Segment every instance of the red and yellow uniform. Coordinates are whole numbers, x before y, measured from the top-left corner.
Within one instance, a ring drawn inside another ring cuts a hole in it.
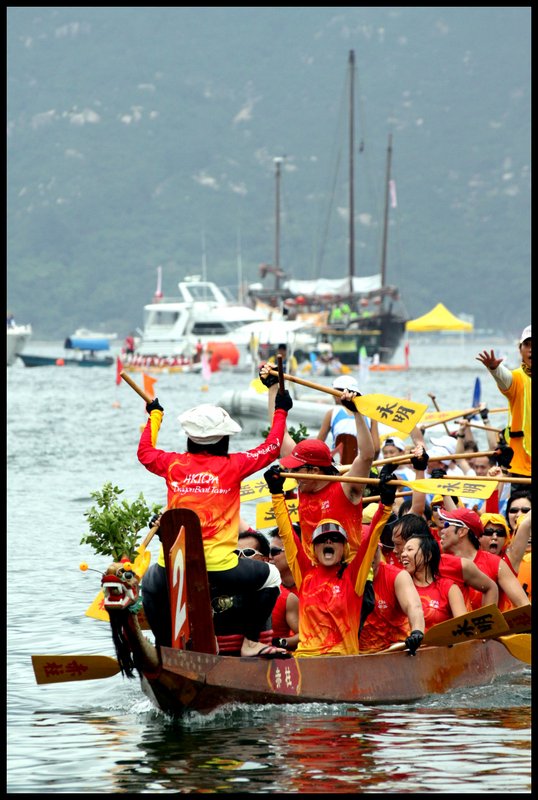
[[[330,482],[318,492],[299,492],[299,498],[298,511],[301,528],[301,540],[307,553],[313,557],[313,551],[311,541],[313,532],[321,519],[328,517],[336,520],[347,532],[351,558],[355,555],[361,542],[362,532],[362,515],[363,507],[362,500],[356,504],[352,503],[345,494],[341,483],[335,482]]]
[[[531,558],[531,552],[528,552],[523,556],[517,576],[518,580],[528,596],[530,602],[532,602],[532,581]]]
[[[425,624],[425,632],[434,625],[447,620],[452,619],[453,615],[451,609],[448,595],[451,588],[456,582],[447,578],[439,577],[427,586],[415,586],[422,602]]]
[[[285,550],[287,560],[299,593],[299,642],[295,653],[296,657],[357,654],[359,650],[358,633],[364,588],[373,557],[381,532],[391,512],[391,508],[380,505],[372,521],[370,536],[362,541],[355,555],[339,578],[342,565],[326,567],[317,563],[313,564],[293,530],[284,496],[275,494],[272,498],[276,521]]]
[[[381,562],[378,566],[373,582],[375,601],[374,609],[367,617],[360,634],[359,643],[360,652],[367,652],[378,651],[388,648],[392,643],[405,640],[410,632],[408,617],[402,610],[397,599],[394,586],[396,578],[403,567]]]
[[[187,507],[195,510],[200,520],[203,539],[206,567],[209,572],[227,570],[237,566],[238,557],[233,551],[237,546],[240,512],[240,482],[246,477],[269,465],[278,458],[286,422],[286,412],[276,408],[273,418],[273,424],[265,442],[250,450],[221,456],[202,454],[167,452],[154,447],[153,443],[156,439],[155,424],[153,431],[151,418],[146,425],[140,439],[138,450],[139,461],[151,472],[165,478],[168,491],[167,504],[169,508]],[[162,414],[153,410],[151,417]]]

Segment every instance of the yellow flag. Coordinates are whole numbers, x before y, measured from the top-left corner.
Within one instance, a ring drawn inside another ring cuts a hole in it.
[[[426,494],[435,494],[460,496],[481,499],[488,499],[499,484],[494,481],[481,481],[477,478],[461,479],[445,478],[443,479],[429,479],[410,481],[402,481],[403,484],[413,489]]]
[[[427,404],[414,402],[410,400],[397,398],[380,394],[369,394],[354,398],[353,402],[361,414],[381,422],[404,433],[409,434],[422,418],[427,408]]]
[[[272,504],[272,501],[262,503],[258,503],[256,507],[256,529],[260,530],[271,527],[276,527],[276,521]],[[292,523],[299,523],[298,506],[298,499],[295,499],[286,501]]]

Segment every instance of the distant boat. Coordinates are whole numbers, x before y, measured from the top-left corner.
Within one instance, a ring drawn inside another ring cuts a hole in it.
[[[229,298],[215,282],[200,280],[200,276],[188,276],[178,283],[179,297],[168,297],[156,294],[152,302],[144,306],[144,325],[139,343],[134,353],[121,355],[122,362],[127,370],[145,369],[149,366],[155,369],[184,372],[199,368],[195,352],[200,344],[212,360],[212,371],[221,368],[247,368],[251,370],[258,360],[258,346],[263,343],[275,349],[280,342],[303,347],[305,354],[316,341],[315,337],[306,330],[305,322],[271,319],[266,311],[256,311]]]
[[[349,191],[348,272],[340,277],[299,280],[289,278],[281,268],[279,256],[279,201],[280,159],[275,159],[277,191],[276,248],[274,267],[263,263],[259,269],[263,279],[269,272],[275,276],[274,288],[265,288],[259,283],[250,285],[248,293],[252,300],[286,308],[290,318],[302,319],[307,314],[318,314],[318,337],[320,342],[330,344],[335,358],[345,365],[358,365],[360,348],[364,346],[369,357],[378,354],[382,363],[389,363],[398,347],[404,333],[407,316],[392,309],[399,298],[398,288],[386,284],[386,272],[389,205],[395,193],[391,177],[392,135],[389,136],[386,169],[382,251],[380,273],[359,278],[355,274],[355,261],[354,156],[355,152],[354,129],[354,80],[355,64],[354,51],[349,52]],[[345,307],[341,319],[337,318],[337,310]]]
[[[69,337],[65,340],[64,347],[65,351],[75,351],[75,355],[42,356],[44,355],[20,354],[20,358],[27,367],[59,366],[94,367],[110,367],[114,362],[114,358],[110,355],[100,355],[111,348],[107,336],[99,335],[93,338],[76,336]]]
[[[23,325],[11,324],[7,326],[7,366],[13,365],[21,354],[32,334],[32,330],[31,325]]]

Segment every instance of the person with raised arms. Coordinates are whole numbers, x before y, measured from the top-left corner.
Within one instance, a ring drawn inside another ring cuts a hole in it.
[[[359,653],[359,628],[364,590],[374,553],[382,530],[390,514],[396,488],[385,479],[380,481],[381,501],[372,520],[369,534],[363,538],[354,556],[351,556],[347,531],[335,518],[322,517],[312,532],[311,549],[307,552],[293,528],[283,491],[284,480],[279,467],[272,467],[263,474],[271,493],[274,512],[288,564],[299,592],[299,639],[295,654],[296,658],[326,655],[350,655]]]
[[[277,395],[271,428],[264,442],[249,451],[229,453],[229,437],[242,429],[223,408],[209,404],[203,404],[185,411],[177,418],[187,437],[187,451],[180,453],[156,449],[155,444],[163,416],[163,409],[156,398],[146,406],[149,416],[138,445],[138,460],[151,472],[164,478],[167,486],[167,504],[169,509],[185,507],[195,511],[200,520],[209,586],[212,599],[222,596],[242,596],[243,616],[241,655],[267,658],[284,657],[288,655],[284,649],[260,643],[259,638],[279,594],[280,573],[274,564],[250,558],[238,558],[238,535],[240,519],[240,486],[244,478],[267,466],[279,456],[287,415],[294,402],[286,391]],[[148,621],[162,613],[163,599],[168,597],[162,551],[155,567],[162,569],[162,573],[149,571],[143,582],[144,604],[149,606]],[[215,615],[215,633],[219,633],[217,615]],[[160,633],[167,639],[168,630]]]

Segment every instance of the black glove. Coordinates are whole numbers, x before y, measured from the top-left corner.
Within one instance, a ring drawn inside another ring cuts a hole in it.
[[[156,526],[156,525],[160,520],[162,513],[161,511],[154,513],[149,522],[149,528],[151,529]]]
[[[425,449],[422,456],[418,457],[414,456],[411,459],[411,463],[414,469],[418,471],[425,471],[427,467],[429,461],[429,457]]]
[[[424,637],[424,634],[419,630],[414,630],[405,640],[405,645],[408,650],[410,655],[414,656],[417,650],[421,644]]]
[[[273,466],[264,473],[264,478],[271,493],[272,494],[283,494],[284,492],[283,488],[285,480],[280,474],[281,470],[280,466]]]
[[[279,379],[277,375],[269,374],[265,377],[262,377],[261,370],[260,368],[259,373],[259,378],[263,385],[268,388],[272,386],[277,383]]]
[[[358,409],[352,400],[341,400],[342,406],[353,413],[358,413]],[[353,398],[362,396],[360,392],[356,391],[352,391]]]
[[[162,412],[164,412],[164,411],[163,407],[159,404],[158,398],[154,398],[151,402],[146,404],[146,409],[149,414],[154,410],[158,410]]]
[[[493,454],[498,466],[508,469],[510,468],[511,463],[514,453],[513,449],[507,445],[501,445],[496,448]]]
[[[386,506],[392,506],[394,502],[397,488],[396,484],[389,485],[388,482],[394,477],[393,473],[396,468],[397,464],[385,464],[382,468],[379,474],[379,493],[382,504]]]
[[[489,411],[487,407],[480,410],[480,415],[483,421],[485,421],[487,420],[489,415]]]
[[[283,391],[285,392],[278,391],[276,395],[275,402],[275,409],[282,409],[288,412],[293,406],[293,401],[290,394],[288,390]]]
[[[447,473],[445,469],[440,468],[436,468],[431,471],[431,478],[434,479],[440,479],[445,478]]]

